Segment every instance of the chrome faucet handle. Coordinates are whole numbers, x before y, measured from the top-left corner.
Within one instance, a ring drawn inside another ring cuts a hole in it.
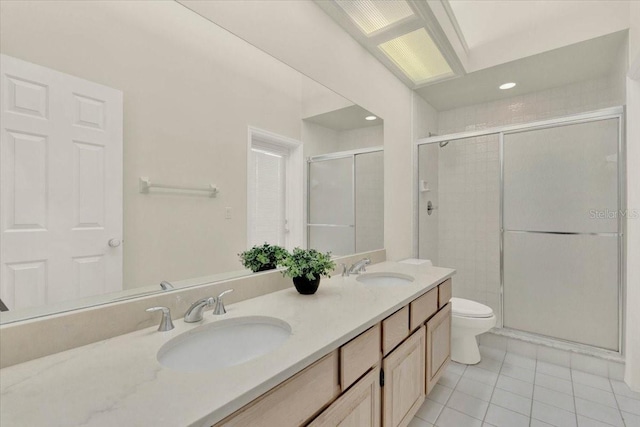
[[[161,289],[166,290],[164,291],[175,289],[173,285],[170,282],[166,281],[162,281],[160,284]]]
[[[225,295],[234,291],[234,289],[230,289],[225,291],[218,295],[216,299],[216,304],[214,308],[213,313],[215,315],[221,315],[226,313],[226,310],[224,304],[223,298]]]
[[[368,258],[363,258],[357,262],[352,265],[347,272],[349,274],[359,274],[366,271],[365,267],[371,263],[371,260]]]
[[[187,323],[195,323],[203,320],[203,312],[206,307],[209,307],[214,305],[216,301],[216,297],[211,297],[207,298],[203,298],[193,303],[185,313],[184,320]]]
[[[341,276],[344,277],[348,277],[349,275],[349,273],[347,265],[345,263],[341,263],[340,266],[342,267],[342,271]]]
[[[166,307],[152,307],[145,310],[148,312],[162,311],[162,318],[158,330],[162,332],[167,331],[174,329],[174,326],[171,318],[170,309]]]

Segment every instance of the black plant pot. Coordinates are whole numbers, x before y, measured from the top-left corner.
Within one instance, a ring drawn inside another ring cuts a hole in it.
[[[293,281],[296,288],[299,293],[305,295],[309,295],[314,294],[317,290],[319,286],[321,276],[316,278],[317,279],[310,280],[305,277],[294,277]]]
[[[275,269],[277,265],[273,264],[265,264],[260,267],[255,271],[253,272],[260,272]]]

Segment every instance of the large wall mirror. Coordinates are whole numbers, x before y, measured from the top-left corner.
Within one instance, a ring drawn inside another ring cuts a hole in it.
[[[265,241],[292,248],[310,246],[339,255],[382,248],[383,197],[382,172],[383,120],[174,1],[125,2],[1,1],[0,5],[1,138],[0,165],[0,319],[3,323],[250,274],[239,262],[238,253]]]

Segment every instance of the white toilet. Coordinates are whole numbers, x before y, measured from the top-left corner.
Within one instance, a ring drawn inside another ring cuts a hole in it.
[[[451,359],[456,362],[464,364],[476,364],[480,362],[481,358],[476,337],[481,334],[488,331],[496,325],[496,317],[491,308],[477,302],[466,299],[451,297],[452,309],[452,328]]]

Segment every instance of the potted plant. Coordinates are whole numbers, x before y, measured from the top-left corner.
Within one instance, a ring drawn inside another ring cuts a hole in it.
[[[262,246],[254,246],[250,249],[239,254],[240,259],[244,267],[248,268],[254,272],[264,271],[268,270],[275,269],[279,264],[289,253],[282,247],[275,245],[271,245],[265,242]]]
[[[314,294],[317,290],[322,276],[330,277],[330,273],[335,267],[335,262],[331,260],[330,252],[322,253],[314,249],[305,249],[295,248],[292,254],[290,254],[282,261],[281,265],[287,268],[281,273],[292,278],[295,286],[299,293],[305,295]]]

